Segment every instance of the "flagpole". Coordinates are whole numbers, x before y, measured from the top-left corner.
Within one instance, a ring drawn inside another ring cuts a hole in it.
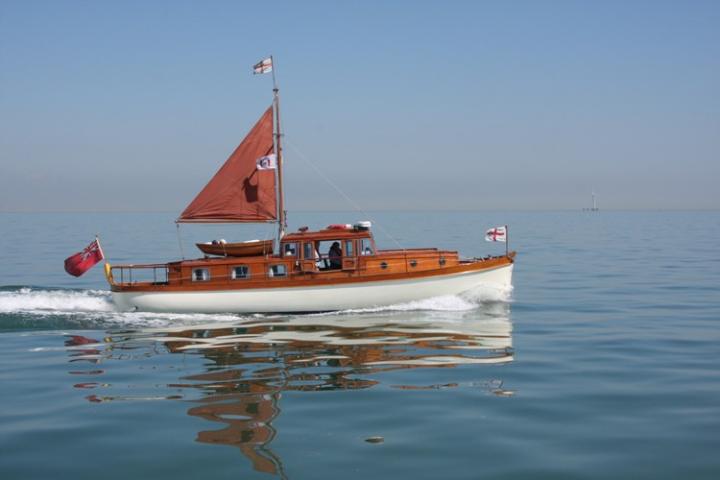
[[[275,118],[274,127],[274,152],[276,156],[277,164],[278,207],[278,250],[280,241],[284,237],[286,226],[286,216],[284,206],[284,200],[283,179],[282,174],[283,170],[280,121],[279,90],[277,85],[275,73],[275,65],[273,55],[270,56],[273,82],[273,102]]]
[[[509,226],[505,225],[506,245],[506,257],[508,256],[509,252],[509,232],[508,227]]]
[[[282,165],[283,161],[282,155],[280,118],[279,93],[275,71],[274,57],[271,55],[255,65],[254,73],[268,73],[266,60],[269,60],[269,71],[272,75],[273,83],[273,152],[275,157],[276,163],[275,173],[277,210],[276,214],[278,226],[278,246],[284,236],[286,228],[286,214],[284,204],[284,198]]]
[[[102,258],[104,262],[104,271],[105,277],[108,282],[110,286],[114,285],[114,281],[111,267],[105,255],[101,245],[99,234],[95,234],[95,240],[98,246],[98,249]]]
[[[108,264],[108,262],[101,245],[99,234],[96,234],[95,237],[100,253],[103,258],[105,264]]]
[[[274,59],[272,55],[270,55],[271,65],[271,70],[273,82],[273,90],[274,92],[278,90],[275,73],[275,68]]]

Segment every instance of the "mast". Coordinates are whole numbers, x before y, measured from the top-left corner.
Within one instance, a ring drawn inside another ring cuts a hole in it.
[[[278,210],[277,214],[278,222],[278,249],[280,241],[284,236],[286,228],[286,214],[284,206],[284,196],[282,170],[283,172],[282,157],[281,138],[279,96],[279,90],[276,80],[274,58],[270,56],[272,68],[273,86],[274,131],[273,134],[273,147],[277,162],[277,179],[278,201]]]

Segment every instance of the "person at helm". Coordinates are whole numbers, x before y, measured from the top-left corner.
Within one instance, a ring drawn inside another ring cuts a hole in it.
[[[342,265],[342,251],[339,242],[333,242],[333,243],[328,252],[328,256],[330,263],[330,269],[341,269]]]

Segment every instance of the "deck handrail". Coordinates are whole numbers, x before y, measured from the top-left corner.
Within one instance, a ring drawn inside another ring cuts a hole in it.
[[[133,282],[132,274],[133,270],[153,270],[153,278],[152,282],[148,280],[139,281],[141,283],[167,283],[169,280],[169,264],[142,264],[138,265],[128,264],[123,265],[110,265],[108,279],[112,284],[123,285],[130,285],[134,283],[138,283],[138,281]],[[118,283],[115,279],[115,273],[117,270],[120,274],[120,279]],[[162,272],[163,279],[158,280],[158,269]],[[128,280],[125,282],[125,275],[126,271],[128,275]]]

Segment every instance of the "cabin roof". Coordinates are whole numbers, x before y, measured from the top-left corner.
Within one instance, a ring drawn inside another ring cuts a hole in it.
[[[243,259],[250,259],[265,258],[262,256],[236,257],[209,256],[196,258],[180,260],[168,263],[169,266],[199,267],[214,264],[234,264]]]
[[[283,238],[283,242],[322,240],[351,239],[360,238],[372,238],[372,233],[368,230],[346,229],[321,229],[323,230],[314,231],[294,232],[286,234]]]

